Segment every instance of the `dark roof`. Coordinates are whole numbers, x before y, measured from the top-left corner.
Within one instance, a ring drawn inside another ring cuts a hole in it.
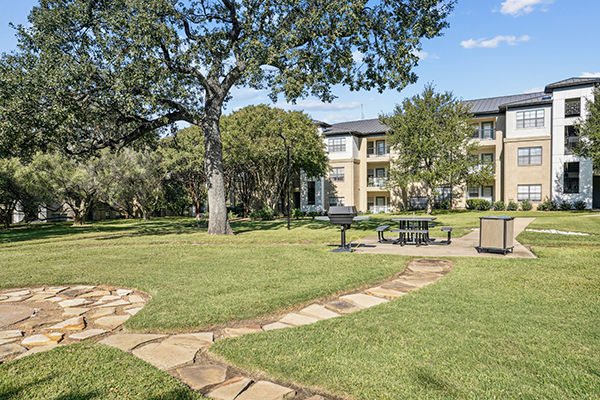
[[[544,94],[540,96],[524,100],[511,103],[507,103],[500,106],[501,109],[504,109],[513,107],[530,106],[535,105],[552,104],[552,96],[548,94]]]
[[[312,121],[314,124],[324,128],[328,127],[332,127],[330,126],[332,125],[325,122],[313,119],[312,120]]]
[[[370,119],[366,120],[361,120],[332,124],[331,127],[324,129],[324,135],[331,135],[348,133],[352,133],[361,135],[365,135],[379,133],[384,133],[388,131],[389,127],[383,124],[377,119]]]
[[[550,84],[545,87],[545,93],[551,93],[554,89],[575,86],[585,85],[589,84],[600,83],[600,78],[596,77],[578,77],[574,78],[570,78]]]
[[[543,97],[545,93],[541,92],[534,93],[531,93],[497,97],[471,100],[467,100],[464,102],[471,105],[471,113],[476,114],[491,114],[498,113],[501,105],[515,103]]]

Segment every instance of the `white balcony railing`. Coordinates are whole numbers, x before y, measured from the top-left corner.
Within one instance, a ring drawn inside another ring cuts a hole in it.
[[[369,210],[370,212],[375,214],[380,213],[390,213],[391,211],[391,207],[389,206],[369,206]]]
[[[387,178],[383,177],[368,177],[367,187],[386,187],[387,185]]]

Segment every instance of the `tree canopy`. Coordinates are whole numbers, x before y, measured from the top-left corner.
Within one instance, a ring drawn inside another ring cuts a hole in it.
[[[388,139],[392,152],[390,184],[405,188],[414,184],[422,184],[427,198],[427,213],[431,214],[437,187],[448,185],[454,189],[457,185],[479,183],[493,178],[492,165],[486,165],[471,154],[478,149],[478,144],[471,141],[472,129],[469,123],[472,117],[469,111],[469,106],[453,96],[451,92],[437,93],[433,84],[427,84],[421,94],[405,99],[401,105],[397,105],[393,113],[381,117],[382,122],[389,126]]]
[[[586,100],[585,109],[585,118],[579,121],[578,126],[578,134],[580,138],[577,146],[574,150],[574,153],[580,156],[589,158],[593,161],[594,169],[596,170],[600,170],[600,88],[596,87],[593,92],[594,97],[593,101],[589,100]]]
[[[221,234],[231,233],[226,214],[219,117],[233,85],[269,90],[273,100],[280,94],[289,102],[309,94],[330,102],[332,85],[343,84],[353,89],[400,89],[417,80],[412,70],[417,63],[422,39],[436,37],[447,24],[446,19],[456,0],[408,0],[369,2],[362,0],[60,0],[41,0],[28,17],[30,25],[16,27],[20,50],[0,58],[0,153],[4,155],[31,154],[38,149],[56,148],[69,153],[80,153],[106,147],[119,148],[133,142],[153,139],[159,129],[167,129],[179,120],[202,127],[205,149],[205,164],[211,213],[208,233]]]

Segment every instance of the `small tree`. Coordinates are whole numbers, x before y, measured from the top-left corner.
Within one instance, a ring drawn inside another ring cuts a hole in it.
[[[434,202],[435,188],[446,184],[459,185],[475,180],[482,181],[492,179],[492,165],[483,165],[470,154],[479,147],[470,140],[472,132],[469,122],[472,117],[467,105],[454,97],[451,92],[437,93],[433,85],[428,83],[421,94],[405,100],[401,105],[397,105],[393,113],[381,117],[381,121],[390,127],[388,138],[393,154],[390,175],[390,184],[405,188],[413,184],[421,183],[427,198],[427,213],[431,214]]]
[[[576,155],[589,158],[593,161],[594,169],[600,169],[600,88],[596,87],[594,90],[594,100],[592,101],[586,99],[585,110],[585,119],[580,120],[578,123],[578,132],[580,139],[578,145],[573,151]]]

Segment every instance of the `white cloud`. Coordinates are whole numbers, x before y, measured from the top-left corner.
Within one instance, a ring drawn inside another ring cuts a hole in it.
[[[328,115],[328,116],[324,118],[324,122],[331,124],[340,123],[342,122],[355,121],[361,118],[360,117],[355,115],[350,115],[333,113]]]
[[[478,48],[496,48],[501,42],[505,42],[509,45],[513,46],[518,44],[520,42],[526,42],[530,40],[530,38],[528,35],[524,35],[518,38],[514,36],[499,35],[487,41],[486,38],[481,38],[476,40],[470,39],[465,41],[461,41],[461,46],[467,49]]]
[[[585,72],[582,75],[582,77],[600,77],[600,72],[593,73]]]
[[[353,59],[356,64],[361,64],[363,60],[363,53],[357,50],[358,51],[354,51],[352,54]]]
[[[505,2],[501,3],[501,7],[500,11],[502,14],[516,16],[527,14],[535,10],[535,6],[540,5],[553,3],[553,0],[506,0]],[[542,11],[548,11],[547,7],[542,7]]]
[[[421,60],[436,60],[440,58],[437,55],[428,53],[429,52],[421,51],[416,51],[416,50],[411,53],[413,54],[419,58]]]
[[[544,90],[544,88],[542,87],[535,87],[524,91],[523,93],[525,94],[534,93],[543,92]]]
[[[299,100],[296,104],[286,103],[279,103],[275,105],[278,107],[289,110],[299,110],[322,111],[332,111],[351,110],[355,109],[360,108],[361,104],[360,102],[338,102],[326,103],[316,100]]]

